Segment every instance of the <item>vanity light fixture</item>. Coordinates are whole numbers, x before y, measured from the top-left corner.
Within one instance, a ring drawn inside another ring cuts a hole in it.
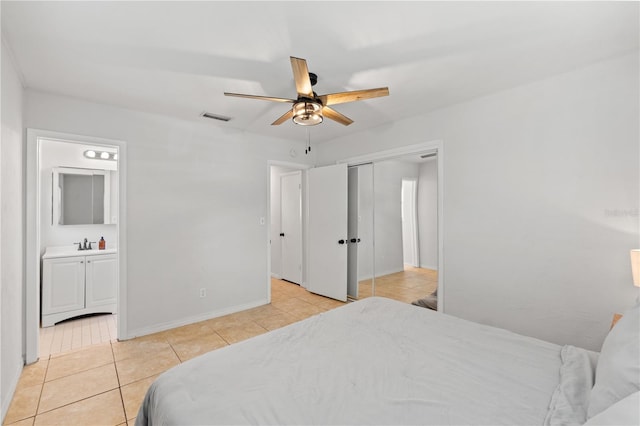
[[[104,151],[89,150],[85,150],[87,151],[84,151],[84,155],[86,158],[93,159],[109,160],[116,161],[117,159],[117,153]]]

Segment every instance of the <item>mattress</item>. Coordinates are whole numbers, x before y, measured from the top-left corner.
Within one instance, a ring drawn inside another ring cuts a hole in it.
[[[136,419],[136,425],[270,424],[276,425],[339,424],[432,424],[436,425],[485,424],[531,425],[584,423],[589,391],[593,385],[593,353],[570,346],[561,346],[388,299],[373,297],[349,304],[266,334],[202,355],[163,373],[149,388]]]

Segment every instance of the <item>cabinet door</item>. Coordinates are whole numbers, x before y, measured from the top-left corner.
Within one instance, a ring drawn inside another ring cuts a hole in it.
[[[86,307],[89,308],[102,305],[115,304],[117,297],[117,254],[110,254],[108,255],[101,255],[87,256],[86,273]]]
[[[71,257],[50,259],[43,260],[42,306],[42,315],[66,312],[85,308],[85,260],[84,256]]]

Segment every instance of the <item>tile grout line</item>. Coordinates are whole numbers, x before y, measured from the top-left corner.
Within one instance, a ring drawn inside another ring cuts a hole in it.
[[[51,355],[49,355],[47,359],[47,365],[40,390],[40,393],[38,398],[38,402],[36,405],[36,410],[34,416],[33,415],[34,421],[34,425],[35,423],[36,417],[37,417],[39,413],[38,413],[42,396],[44,389],[44,385],[46,382],[46,377],[49,369],[49,365],[51,360]]]
[[[125,423],[128,425],[128,421],[126,409],[124,401],[124,398],[122,394],[122,386],[120,381],[120,377],[119,377],[115,354],[113,347],[113,343],[109,343],[111,350],[112,356],[113,358],[114,368],[116,372],[116,377],[118,385],[118,389],[121,401],[122,407],[123,410]]]

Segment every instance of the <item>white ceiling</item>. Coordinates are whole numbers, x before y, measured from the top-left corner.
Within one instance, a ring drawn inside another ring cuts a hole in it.
[[[224,91],[290,98],[296,97],[289,56],[306,57],[310,70],[320,77],[315,89],[318,94],[389,86],[391,96],[341,105],[334,108],[356,121],[348,128],[329,120],[311,129],[312,142],[324,141],[570,70],[639,48],[639,2],[237,2],[2,2],[2,30],[27,87],[113,105],[200,121],[203,110],[234,118],[228,123],[207,121],[210,125],[230,127],[280,138],[305,139],[305,129],[288,122],[280,126],[270,126],[290,105],[222,96]]]

